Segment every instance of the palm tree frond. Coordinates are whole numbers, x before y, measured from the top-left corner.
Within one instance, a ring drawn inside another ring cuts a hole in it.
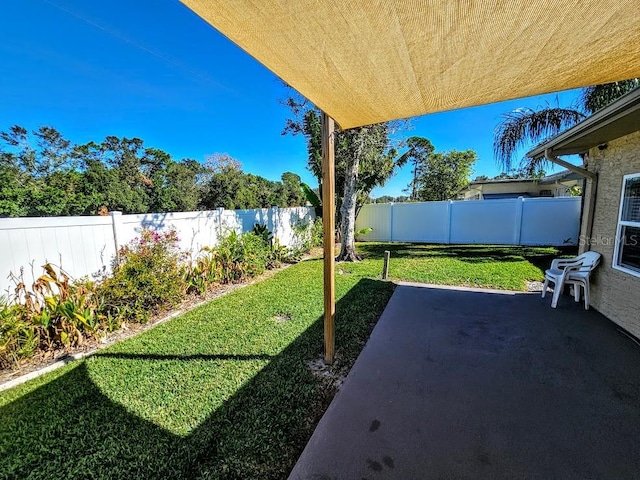
[[[515,167],[514,158],[518,150],[530,144],[539,143],[563,130],[572,126],[584,118],[582,113],[572,109],[554,108],[544,108],[539,110],[523,109],[518,109],[503,115],[503,120],[496,128],[494,132],[494,152],[497,164],[507,171],[511,170]],[[530,159],[525,168],[534,167]]]
[[[582,107],[587,113],[591,114],[608,105],[621,96],[636,88],[640,87],[640,78],[632,79],[587,87],[582,90],[580,98],[580,103]]]

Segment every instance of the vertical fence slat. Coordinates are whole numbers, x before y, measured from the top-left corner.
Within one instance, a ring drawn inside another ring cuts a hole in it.
[[[393,242],[394,218],[394,203],[390,203],[389,206],[389,242]]]
[[[120,246],[119,237],[121,236],[122,222],[122,212],[114,211],[109,213],[112,221],[113,242],[115,249],[115,254],[117,259]]]
[[[446,242],[447,244],[451,244],[451,236],[452,214],[452,205],[453,203],[450,199],[447,203],[446,218]]]
[[[520,245],[521,240],[521,236],[523,217],[523,208],[524,198],[520,196],[516,204],[516,209],[514,227],[514,242],[513,240],[514,245]]]

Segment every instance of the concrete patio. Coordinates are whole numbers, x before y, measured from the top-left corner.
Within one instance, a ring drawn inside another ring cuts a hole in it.
[[[630,479],[640,477],[640,347],[596,311],[585,311],[566,296],[562,298],[556,310],[550,309],[550,298],[542,299],[538,295],[402,284],[398,287],[351,372],[319,424],[291,474],[290,479],[456,479],[465,478],[520,479]]]

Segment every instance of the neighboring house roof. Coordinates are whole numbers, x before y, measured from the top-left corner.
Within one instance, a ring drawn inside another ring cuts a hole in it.
[[[521,193],[503,193],[487,194],[483,194],[483,198],[486,200],[509,199],[522,197],[529,198],[532,196],[529,193],[523,192]]]
[[[567,170],[563,170],[563,171],[550,175],[544,177],[539,180],[539,183],[543,185],[556,183],[564,181],[577,180],[581,180],[584,178],[577,173]]]
[[[604,144],[610,141],[640,130],[640,88],[636,88],[584,120],[562,133],[539,145],[527,153],[527,156],[536,159],[544,157],[545,150],[549,149],[555,156],[585,153],[591,148]]]
[[[485,200],[526,197],[551,196],[557,194],[563,194],[558,192],[554,193],[558,186],[562,186],[566,189],[573,185],[580,185],[583,177],[568,170],[565,170],[554,174],[540,178],[495,179],[491,180],[477,180],[471,182],[457,193],[460,196],[467,199],[481,198]]]
[[[518,178],[516,179],[498,179],[476,180],[472,181],[467,185],[476,185],[493,184],[516,183],[531,182],[537,180],[533,178]]]
[[[564,170],[560,172],[540,178],[528,178],[506,179],[499,179],[477,180],[472,181],[462,190],[465,190],[469,187],[476,185],[501,184],[512,183],[526,183],[535,182],[541,184],[550,184],[567,180],[578,180],[582,179],[579,175],[568,170]]]

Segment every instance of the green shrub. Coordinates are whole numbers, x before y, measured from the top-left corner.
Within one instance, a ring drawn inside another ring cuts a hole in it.
[[[288,257],[288,248],[280,244],[278,239],[274,237],[273,233],[269,231],[266,225],[256,223],[253,230],[253,234],[262,239],[263,244],[268,250],[266,268],[271,269],[280,267],[282,263]]]
[[[205,247],[196,260],[186,264],[184,268],[184,280],[187,292],[203,294],[219,283],[236,283],[263,273],[268,268],[274,268],[279,265],[283,247],[279,247],[276,240],[273,247],[271,247],[272,234],[266,229],[257,229],[260,225],[256,224],[256,230],[239,236],[234,230],[223,237],[217,247]]]
[[[261,274],[266,270],[269,260],[270,246],[265,244],[263,238],[251,233],[247,233],[240,237],[243,248],[241,256],[243,267],[244,277],[248,277],[250,278]]]
[[[365,227],[365,228],[359,230],[355,232],[354,231],[356,241],[363,241],[363,237],[372,232],[374,228],[369,227]]]
[[[317,217],[309,221],[300,221],[292,226],[294,233],[294,243],[293,250],[301,254],[309,251],[313,247],[318,247],[323,245],[323,226],[321,217]]]
[[[121,248],[118,255],[119,261],[114,267],[112,276],[105,279],[99,289],[104,297],[105,311],[112,316],[138,322],[146,322],[151,314],[159,309],[174,306],[179,302],[186,288],[181,264],[183,256],[177,246],[178,239],[175,230],[160,233],[144,229],[139,237],[126,246]]]
[[[269,231],[266,224],[262,224],[256,223],[253,229],[253,234],[261,238],[265,246],[268,247],[272,246],[274,237],[271,231]]]
[[[203,295],[214,286],[220,283],[222,279],[222,269],[217,259],[215,248],[204,247],[197,258],[193,261],[187,262],[184,268],[184,279],[186,286],[187,293],[196,293]]]
[[[241,238],[234,230],[226,236],[222,238],[215,250],[215,259],[219,266],[221,273],[221,283],[232,283],[240,281],[244,277],[243,264],[243,247]]]
[[[285,246],[280,244],[278,239],[276,237],[269,252],[267,268],[271,269],[280,267],[283,262],[288,262],[291,254],[291,250]]]
[[[311,228],[311,232],[310,247],[321,247],[323,244],[323,223],[321,217],[316,217],[312,222]]]
[[[4,300],[0,300],[0,369],[7,368],[17,365],[20,359],[32,356],[35,352],[38,345],[38,337],[35,328],[26,321],[23,311],[24,307],[20,305],[8,305]]]
[[[221,281],[224,283],[234,283],[263,273],[267,267],[269,258],[269,247],[265,246],[263,238],[256,236],[253,232],[242,235],[238,235],[235,231],[231,231],[228,235],[221,239],[220,244],[216,247],[215,252],[216,259],[221,269]]]
[[[36,279],[31,288],[27,288],[22,269],[19,277],[12,277],[16,285],[13,302],[15,311],[21,314],[23,322],[33,329],[38,347],[52,349],[60,346],[69,347],[80,345],[88,338],[103,330],[109,330],[109,319],[101,313],[101,298],[94,282],[86,280],[73,280],[60,268],[47,263],[43,267],[44,273]]]

